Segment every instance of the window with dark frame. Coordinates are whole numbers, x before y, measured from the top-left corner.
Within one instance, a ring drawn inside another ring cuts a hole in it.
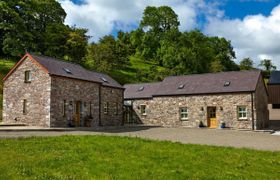
[[[180,120],[183,121],[189,120],[188,119],[188,108],[186,107],[181,107],[180,110]]]
[[[272,109],[280,109],[280,104],[272,104]]]
[[[140,105],[140,111],[141,115],[146,115],[146,105]]]
[[[90,113],[90,117],[92,117],[92,102],[90,100],[89,109]]]
[[[66,100],[63,100],[63,107],[62,112],[64,118],[66,115]]]
[[[27,112],[27,100],[25,98],[23,101],[23,114],[26,114]]]
[[[114,114],[117,115],[118,113],[118,103],[116,101],[114,104]]]
[[[105,102],[104,105],[104,114],[108,114],[108,107],[109,103],[107,102]]]
[[[31,72],[32,71],[28,70],[26,71],[25,72],[25,83],[30,83],[31,81]]]

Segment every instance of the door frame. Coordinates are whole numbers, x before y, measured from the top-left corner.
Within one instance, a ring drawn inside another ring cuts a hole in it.
[[[81,125],[81,106],[82,104],[80,100],[76,101],[75,102],[75,125],[76,127],[80,127]]]
[[[217,112],[217,107],[215,106],[207,106],[207,127],[212,128],[217,128],[218,127]],[[210,110],[213,109],[215,110],[215,112],[216,126],[215,127],[211,127],[211,122],[210,118],[211,120],[210,114]]]

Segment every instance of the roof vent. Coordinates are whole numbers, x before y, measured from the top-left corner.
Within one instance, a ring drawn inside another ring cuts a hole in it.
[[[63,68],[64,71],[68,74],[72,74],[71,70],[70,70],[67,68]]]
[[[139,87],[138,91],[143,91],[144,90],[144,86],[140,86],[142,87]]]
[[[178,89],[182,89],[186,86],[184,84],[180,84],[178,87]]]
[[[104,82],[108,83],[107,82],[109,81],[105,78],[103,77],[99,78]]]
[[[224,82],[224,85],[225,87],[230,86],[230,82],[229,81],[225,81],[227,82]]]

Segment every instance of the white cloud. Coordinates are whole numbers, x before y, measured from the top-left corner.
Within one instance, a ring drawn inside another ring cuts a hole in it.
[[[221,11],[215,10],[216,3],[207,3],[203,0],[133,0],[84,0],[84,3],[80,5],[75,4],[70,0],[59,0],[62,6],[65,10],[67,14],[66,21],[65,23],[71,25],[75,25],[78,27],[83,27],[89,29],[89,35],[93,36],[92,40],[97,41],[101,37],[105,35],[109,34],[115,29],[122,29],[123,31],[127,31],[135,28],[138,24],[142,18],[142,14],[146,6],[159,6],[166,5],[172,7],[174,11],[178,14],[179,20],[181,24],[180,26],[180,30],[189,30],[197,27],[197,16],[203,14],[210,14],[214,15],[221,16]]]
[[[267,58],[272,59],[273,63],[280,69],[280,4],[278,6],[274,8],[269,16],[263,16],[262,14],[254,15],[249,15],[241,19],[234,19],[216,18],[210,17],[207,25],[204,31],[210,35],[221,36],[231,40],[233,46],[236,52],[237,58],[238,61],[246,57],[251,57],[255,62],[256,67],[262,59]]]

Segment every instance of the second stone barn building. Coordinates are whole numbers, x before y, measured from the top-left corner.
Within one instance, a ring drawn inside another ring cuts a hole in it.
[[[25,124],[31,126],[54,127],[79,126],[94,126],[121,125],[123,118],[123,94],[124,90],[122,86],[106,74],[90,71],[85,69],[79,65],[63,61],[48,57],[30,54],[26,54],[11,70],[4,79],[3,98],[3,123],[10,124],[16,123]]]
[[[261,72],[256,70],[250,71],[226,72],[205,74],[178,76],[173,76],[165,78],[162,82],[138,84],[129,84],[125,85],[125,93],[124,95],[126,108],[125,123],[135,123],[166,126],[178,126],[197,127],[201,125],[212,128],[219,128],[222,123],[225,127],[240,129],[262,129],[268,126],[268,111],[267,106],[268,100],[268,96]]]

